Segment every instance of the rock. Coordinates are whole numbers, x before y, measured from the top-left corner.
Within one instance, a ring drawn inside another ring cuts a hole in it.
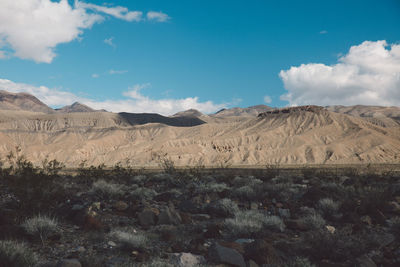
[[[336,230],[336,228],[334,226],[326,225],[326,228],[329,233],[334,234]]]
[[[256,263],[260,265],[265,264],[273,264],[279,266],[282,264],[281,260],[275,248],[268,242],[262,239],[258,239],[253,242],[245,246],[245,256],[247,259],[251,259],[255,261]]]
[[[169,207],[167,207],[159,214],[158,219],[158,224],[172,224],[176,225],[181,223],[182,221],[182,220],[179,213],[177,212],[172,204],[170,204]]]
[[[200,265],[205,263],[205,259],[203,256],[191,254],[192,253],[174,253],[171,258],[172,258],[172,263],[174,266],[183,267],[192,267]]]
[[[362,267],[377,267],[377,266],[374,261],[373,261],[366,255],[364,255],[356,259],[357,265],[357,266]]]
[[[113,206],[115,210],[119,211],[123,211],[127,210],[129,206],[126,202],[122,201],[119,201],[115,203],[114,204]]]
[[[82,267],[82,266],[78,259],[63,259],[58,262],[56,266],[59,267]]]
[[[221,246],[229,248],[234,249],[241,254],[244,254],[245,253],[243,245],[239,243],[234,242],[230,242],[220,241],[218,242]]]
[[[147,208],[138,214],[138,216],[139,222],[141,226],[145,227],[149,227],[150,226],[155,225],[156,219],[156,215],[153,210]]]
[[[223,263],[233,265],[233,266],[246,267],[243,256],[238,252],[234,249],[229,248],[225,247],[222,246],[217,243],[214,243],[209,249],[209,253],[208,255],[210,260],[216,263]]]
[[[104,230],[104,225],[93,215],[86,215],[84,221],[84,223],[83,228],[86,230],[100,230],[98,231]]]

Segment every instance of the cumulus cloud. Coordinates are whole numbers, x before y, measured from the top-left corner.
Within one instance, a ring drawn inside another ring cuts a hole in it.
[[[265,103],[269,104],[270,102],[271,104],[272,100],[270,96],[266,95],[267,96],[263,96],[265,97],[263,98]]]
[[[177,112],[193,108],[205,113],[211,113],[226,107],[229,105],[228,103],[216,104],[211,101],[202,102],[196,97],[190,97],[178,99],[167,98],[165,99],[153,99],[144,95],[139,91],[150,86],[150,84],[139,84],[134,86],[127,91],[123,93],[124,99],[118,100],[109,100],[99,101],[86,97],[82,97],[75,94],[57,89],[53,89],[43,86],[35,86],[27,84],[18,83],[5,79],[0,79],[0,90],[4,90],[15,93],[22,92],[26,92],[35,96],[47,105],[54,107],[60,107],[77,102],[87,105],[95,109],[103,109],[114,112],[152,113],[157,113],[165,115],[171,115]]]
[[[169,20],[171,18],[168,15],[162,12],[159,12],[151,11],[147,13],[147,19],[150,20],[160,22],[165,22]]]
[[[332,65],[328,65],[317,63],[303,64],[297,67],[292,67],[288,70],[281,70],[279,75],[283,82],[285,88],[288,92],[280,97],[281,99],[288,101],[290,105],[303,105],[307,104],[330,105],[340,104],[343,105],[354,105],[358,104],[371,105],[400,105],[400,45],[396,44],[388,45],[386,41],[366,41],[359,45],[352,46],[347,54],[340,57],[337,64]]]
[[[109,7],[90,4],[76,0],[73,4],[69,4],[68,0],[61,0],[57,2],[49,0],[0,0],[0,55],[11,54],[19,58],[33,60],[39,63],[51,63],[56,56],[55,49],[59,44],[70,42],[80,37],[85,29],[89,29],[96,23],[102,22],[107,15],[127,21],[141,21],[143,15],[141,11],[130,11],[125,7],[118,6],[114,7]],[[161,17],[157,21],[162,21]]]

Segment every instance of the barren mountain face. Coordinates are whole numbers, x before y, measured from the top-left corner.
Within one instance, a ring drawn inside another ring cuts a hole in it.
[[[400,159],[400,127],[397,121],[388,116],[378,117],[364,117],[349,115],[344,112],[333,112],[326,108],[315,106],[308,106],[278,109],[269,108],[258,115],[249,116],[249,112],[224,115],[205,115],[192,110],[167,117],[156,114],[140,114],[101,112],[90,112],[48,113],[17,110],[4,109],[8,103],[21,103],[16,100],[10,101],[8,95],[0,104],[0,138],[1,142],[0,155],[4,159],[7,154],[17,146],[21,147],[23,153],[28,159],[37,164],[47,157],[61,161],[69,167],[76,167],[83,161],[95,165],[103,163],[109,166],[121,162],[129,162],[135,166],[158,166],[159,156],[173,160],[179,166],[195,165],[201,163],[207,166],[262,166],[275,163],[286,164],[391,163],[398,163]]]

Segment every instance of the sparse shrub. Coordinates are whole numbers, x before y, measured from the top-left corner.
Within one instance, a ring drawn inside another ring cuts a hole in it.
[[[138,187],[132,191],[129,192],[129,193],[133,198],[138,199],[144,199],[148,200],[153,199],[154,196],[158,194],[152,189],[151,189],[144,187]]]
[[[300,257],[296,257],[295,259],[285,264],[284,263],[284,267],[315,267],[315,265],[311,263],[309,259],[307,258]]]
[[[234,190],[233,193],[236,196],[242,199],[251,200],[253,200],[257,195],[255,191],[251,186],[246,185],[241,187],[240,187]]]
[[[229,189],[229,187],[224,183],[205,183],[207,184],[201,183],[196,189],[198,193],[220,193],[224,191]]]
[[[36,216],[26,220],[22,225],[22,226],[26,232],[28,234],[35,237],[39,237],[43,245],[45,240],[53,234],[57,233],[59,230],[57,221],[53,218],[47,216],[40,215],[40,214]]]
[[[122,249],[127,251],[138,250],[145,250],[148,245],[149,241],[147,237],[143,234],[128,230],[128,231],[117,230],[113,230],[109,235],[116,243],[120,245]]]
[[[32,252],[28,246],[24,243],[19,243],[15,241],[0,240],[0,266],[9,267],[31,267],[36,265],[38,261],[36,254]]]
[[[223,199],[222,199],[210,204],[209,206],[210,212],[218,215],[223,217],[232,216],[237,212],[239,211],[238,205],[233,201],[231,199],[225,198]]]
[[[284,223],[279,217],[275,216],[269,216],[264,214],[257,211],[249,210],[251,211],[240,211],[236,212],[234,218],[229,218],[225,220],[225,226],[230,233],[234,236],[241,236],[245,237],[254,235],[259,233],[266,229],[278,231],[283,231],[285,227]]]
[[[308,214],[301,218],[301,220],[308,229],[321,229],[324,225],[325,227],[326,223],[324,219],[323,219],[321,215],[315,212],[316,213],[312,213]]]
[[[317,204],[319,210],[327,217],[331,217],[336,214],[339,208],[339,203],[336,202],[329,198],[324,198],[320,200],[319,199],[318,206]]]
[[[300,186],[300,185],[289,183],[279,183],[275,184],[267,184],[263,186],[263,190],[265,191],[264,196],[275,198],[280,201],[284,202],[295,201],[301,198],[305,192],[306,189]]]
[[[143,186],[146,180],[148,179],[147,176],[143,175],[137,175],[133,177],[130,180],[132,183]]]
[[[101,179],[92,184],[92,191],[102,198],[110,198],[124,195],[126,189],[124,185],[107,182],[105,180]]]

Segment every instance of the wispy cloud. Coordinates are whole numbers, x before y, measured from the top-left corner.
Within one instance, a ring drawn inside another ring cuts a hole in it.
[[[113,43],[114,37],[109,37],[111,38],[106,38],[103,42],[108,45],[114,48],[116,48],[116,45]]]
[[[113,7],[96,5],[75,0],[73,5],[66,0],[57,1],[45,0],[0,0],[0,58],[4,58],[5,52],[8,51],[10,55],[24,59],[33,60],[38,63],[51,63],[56,56],[55,49],[59,44],[68,43],[74,40],[81,38],[84,31],[91,28],[95,24],[104,21],[107,16],[109,16],[130,22],[143,20],[143,12],[139,11],[132,11],[125,7],[117,6]],[[160,12],[149,12],[146,19],[161,22],[168,20],[168,15]]]
[[[124,74],[128,72],[127,70],[117,70],[111,69],[110,71],[109,69],[109,74],[111,75],[120,74]]]
[[[92,78],[99,78],[99,74],[94,73],[94,74],[91,75]]]
[[[119,6],[113,7],[100,6],[98,5],[76,1],[75,4],[76,7],[85,9],[89,9],[93,10],[110,15],[117,18],[131,22],[132,21],[141,21],[142,19],[143,12],[139,11],[129,11],[128,8]]]
[[[290,105],[302,105],[307,104],[330,105],[338,104],[345,105],[354,105],[358,104],[371,105],[400,105],[400,44],[393,44],[389,46],[385,40],[380,41],[366,41],[359,45],[352,46],[348,53],[339,58],[338,63],[333,65],[327,65],[319,63],[302,64],[298,67],[294,66],[287,70],[281,70],[279,75],[283,82],[285,88],[288,92],[280,97],[281,99],[288,101]]]
[[[150,84],[138,84],[133,86],[123,93],[124,98],[120,100],[110,100],[98,101],[87,97],[83,97],[58,89],[53,89],[43,86],[33,86],[28,84],[18,83],[5,79],[0,79],[0,90],[4,90],[15,93],[20,92],[26,92],[35,96],[45,103],[53,107],[59,107],[72,104],[76,101],[96,109],[103,109],[114,112],[154,113],[166,115],[171,115],[177,112],[193,108],[205,113],[211,113],[229,106],[233,103],[223,103],[217,104],[211,101],[200,101],[198,97],[189,97],[176,99],[170,98],[154,99],[142,94],[141,90],[150,87]]]
[[[267,95],[266,96],[265,95],[263,99],[265,103],[270,104],[272,101],[271,97]]]
[[[327,34],[329,32],[326,30],[322,30],[318,33],[323,34]]]
[[[165,22],[171,19],[170,18],[166,13],[160,12],[151,11],[146,14],[148,20],[160,22]]]

